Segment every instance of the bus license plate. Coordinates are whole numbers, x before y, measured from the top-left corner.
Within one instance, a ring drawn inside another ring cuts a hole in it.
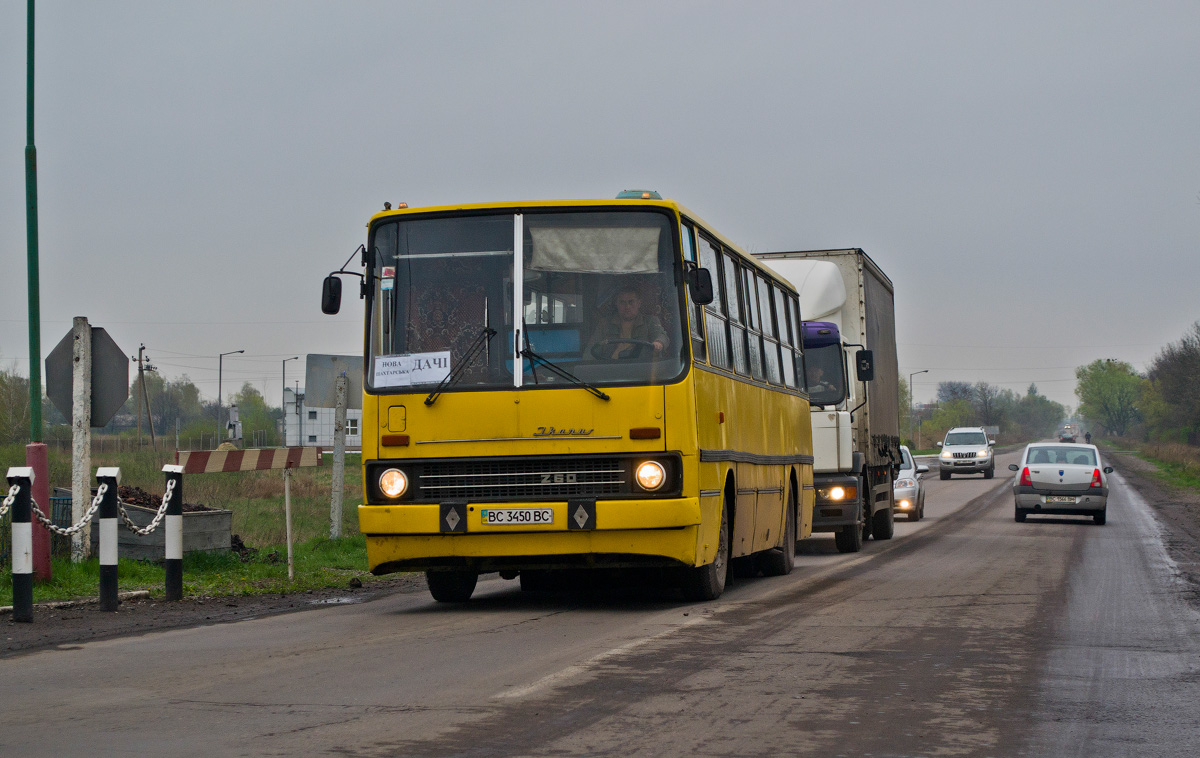
[[[1045,501],[1049,504],[1074,504],[1077,499],[1073,496],[1047,496]]]
[[[544,508],[495,509],[491,508],[481,510],[482,525],[518,525],[553,524],[553,509]]]

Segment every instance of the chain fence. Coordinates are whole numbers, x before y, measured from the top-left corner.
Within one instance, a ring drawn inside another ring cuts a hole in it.
[[[68,558],[71,554],[71,537],[93,519],[108,488],[108,484],[101,484],[88,509],[79,523],[72,523],[72,498],[69,494],[52,496],[50,500],[51,514],[45,514],[36,501],[31,498],[33,514],[51,533],[51,553],[53,557]],[[19,489],[19,485],[12,485],[0,506],[0,566],[7,565],[11,560],[11,506]],[[165,517],[167,508],[173,497],[176,481],[168,480],[166,491],[156,515],[146,527],[138,527],[129,516],[124,502],[118,499],[119,513],[127,529],[143,537],[155,531]]]

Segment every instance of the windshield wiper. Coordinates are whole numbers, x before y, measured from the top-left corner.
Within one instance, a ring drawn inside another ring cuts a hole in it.
[[[538,354],[527,346],[520,351],[520,356],[539,362],[554,373],[567,380],[585,389],[600,399],[608,401],[611,397],[596,387],[580,379],[566,370]]]
[[[443,391],[450,388],[459,381],[467,369],[483,349],[497,333],[493,328],[485,327],[464,355],[458,366],[452,370],[425,399],[425,405],[430,406],[434,403]]]

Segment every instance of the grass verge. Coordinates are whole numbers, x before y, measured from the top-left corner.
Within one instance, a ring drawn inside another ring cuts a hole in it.
[[[244,558],[235,553],[208,553],[190,554],[184,558],[184,596],[218,596],[287,593],[346,586],[352,578],[357,578],[365,585],[377,579],[367,572],[365,540],[360,534],[339,539],[315,538],[294,547],[294,581],[288,581],[286,549],[285,545],[276,545]],[[52,569],[52,581],[34,585],[34,603],[97,597],[99,592],[99,570],[96,558],[76,565],[66,559],[54,559]],[[165,574],[162,565],[154,562],[121,559],[118,568],[120,590],[148,590],[153,598],[163,598]],[[13,604],[11,572],[0,576],[0,606]]]
[[[1111,450],[1133,451],[1139,457],[1155,466],[1157,470],[1153,473],[1158,479],[1168,485],[1180,488],[1200,491],[1200,448],[1176,443],[1141,442],[1128,439],[1105,440],[1099,442],[1101,447]]]

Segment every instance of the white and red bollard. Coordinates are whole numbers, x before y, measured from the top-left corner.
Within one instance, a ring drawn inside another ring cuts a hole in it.
[[[114,612],[118,611],[118,543],[119,493],[120,469],[116,467],[100,467],[96,474],[98,484],[108,486],[101,499],[98,513],[99,537],[99,593],[101,611]]]
[[[7,474],[9,486],[16,485],[20,488],[13,501],[11,525],[13,607],[12,618],[14,622],[33,622],[33,568],[32,497],[32,487],[35,476],[33,467],[11,467]]]
[[[183,599],[182,567],[183,551],[183,465],[165,465],[162,470],[166,477],[167,491],[172,494],[165,515],[165,600],[176,601]]]

